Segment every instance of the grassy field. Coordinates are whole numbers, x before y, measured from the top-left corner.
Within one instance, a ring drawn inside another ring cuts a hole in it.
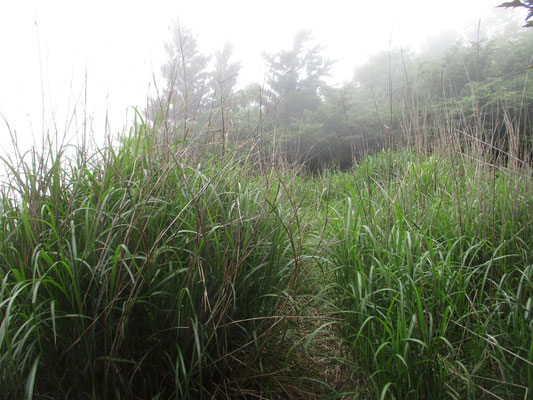
[[[142,125],[137,125],[115,148],[50,150],[39,156],[32,153],[6,164],[12,173],[3,187],[0,220],[0,398],[48,399],[347,398],[412,399],[528,398],[533,392],[533,183],[529,168],[499,168],[447,150],[428,155],[411,151],[384,152],[366,158],[348,172],[325,171],[319,175],[307,175],[290,168],[258,169],[240,152],[196,159],[182,147],[165,147]]]

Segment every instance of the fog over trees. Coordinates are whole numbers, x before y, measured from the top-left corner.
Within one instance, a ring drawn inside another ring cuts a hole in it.
[[[351,166],[363,155],[386,147],[409,143],[429,150],[441,130],[474,137],[498,150],[496,157],[510,152],[521,157],[530,154],[532,138],[531,119],[533,92],[527,68],[532,62],[533,29],[526,29],[514,20],[508,20],[505,26],[491,27],[484,32],[479,25],[476,40],[467,40],[449,31],[429,41],[423,49],[416,52],[406,48],[394,48],[374,54],[363,64],[354,69],[353,79],[340,85],[327,84],[333,62],[323,55],[324,44],[314,42],[311,30],[302,30],[295,35],[290,48],[264,54],[265,77],[263,82],[252,82],[237,90],[240,62],[233,57],[230,42],[213,55],[202,54],[198,49],[195,33],[177,23],[166,47],[168,62],[161,67],[166,84],[150,102],[145,114],[171,142],[198,140],[201,132],[209,132],[210,141],[215,138],[223,150],[251,138],[259,139],[262,156],[274,162],[298,163],[313,171],[333,166],[343,169]],[[519,138],[511,140],[508,133],[511,129]]]

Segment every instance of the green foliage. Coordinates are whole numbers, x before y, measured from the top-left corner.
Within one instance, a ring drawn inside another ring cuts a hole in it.
[[[266,398],[337,397],[350,393],[365,398],[478,398],[490,394],[504,398],[522,398],[533,389],[533,267],[532,184],[529,170],[502,170],[463,158],[458,153],[425,155],[413,151],[385,152],[363,159],[357,168],[343,173],[328,169],[317,175],[280,174],[233,160],[235,152],[218,162],[204,158],[200,167],[189,167],[180,154],[160,145],[158,137],[140,123],[122,140],[120,146],[90,153],[81,149],[73,156],[51,153],[40,160],[21,160],[20,168],[12,168],[12,184],[4,188],[0,220],[0,398],[245,398],[258,395]],[[343,371],[341,382],[331,375],[330,370]],[[311,260],[315,269],[303,268]]]
[[[522,398],[532,390],[532,370],[533,320],[530,312],[533,295],[532,272],[533,228],[528,217],[533,211],[530,177],[476,171],[475,165],[434,157],[419,157],[409,153],[392,155],[385,153],[378,157],[366,159],[354,173],[339,175],[337,190],[348,198],[330,202],[330,234],[337,239],[329,247],[322,263],[331,265],[334,271],[332,290],[342,327],[342,334],[353,358],[354,372],[371,391],[371,398],[479,398],[491,393],[502,398]],[[392,177],[387,172],[386,164],[391,165]]]
[[[230,46],[217,55],[216,72],[206,73],[207,57],[198,53],[190,31],[177,31],[169,53],[167,96],[151,102],[149,125],[137,122],[116,148],[51,150],[39,158],[33,153],[6,165],[12,176],[3,188],[0,209],[0,398],[295,398],[355,394],[375,398],[524,398],[533,392],[533,199],[530,169],[532,86],[525,67],[530,63],[532,31],[511,30],[512,36],[500,34],[473,42],[458,41],[444,52],[418,54],[395,49],[376,55],[358,69],[353,81],[335,89],[323,82],[331,64],[320,55],[321,47],[308,47],[309,32],[297,34],[292,49],[266,56],[270,74],[267,88],[253,83],[237,94],[232,93],[239,64],[230,62]],[[334,364],[335,377],[324,376]],[[517,0],[504,6],[527,5]],[[302,376],[289,376],[297,367]],[[209,102],[205,90],[214,96]]]
[[[533,33],[510,24],[485,37],[481,36],[475,41],[456,40],[449,48],[436,51],[432,46],[417,54],[405,49],[393,49],[376,54],[356,70],[353,81],[337,89],[321,85],[320,97],[313,97],[314,103],[298,97],[305,92],[294,92],[299,84],[298,66],[303,65],[305,57],[297,55],[300,47],[295,46],[292,51],[280,53],[276,59],[271,59],[272,81],[275,105],[264,98],[263,107],[265,119],[262,129],[268,140],[274,135],[278,153],[290,162],[299,162],[314,171],[331,166],[347,168],[364,155],[390,146],[415,145],[430,149],[438,139],[448,140],[459,131],[481,138],[495,148],[509,152],[511,128],[519,137],[521,158],[531,152],[531,140],[532,84],[526,68],[530,63]]]
[[[353,80],[338,87],[331,87],[325,82],[333,62],[322,57],[323,46],[313,45],[310,31],[301,31],[295,35],[291,48],[264,56],[267,69],[265,86],[254,83],[234,94],[240,63],[231,61],[232,52],[230,44],[216,54],[214,71],[209,71],[206,64],[210,58],[198,53],[194,34],[183,28],[176,28],[172,42],[167,46],[169,60],[164,69],[168,84],[157,100],[153,98],[147,111],[148,119],[169,143],[196,141],[207,129],[223,149],[250,139],[258,142],[261,155],[271,157],[270,162],[297,163],[314,172],[332,166],[345,170],[367,154],[393,146],[413,145],[430,150],[438,141],[449,140],[460,131],[481,139],[496,151],[513,152],[523,158],[530,158],[532,138],[531,118],[533,94],[527,68],[531,63],[532,31],[522,29],[515,22],[508,22],[485,35],[480,33],[475,40],[465,40],[453,34],[432,42],[418,53],[405,49],[394,48],[377,53],[355,70]],[[512,149],[510,136],[518,136],[519,149]]]
[[[276,339],[286,324],[275,317],[298,281],[299,264],[291,247],[292,223],[282,221],[286,213],[283,203],[266,192],[263,185],[250,185],[232,160],[222,164],[206,160],[202,167],[192,168],[181,162],[178,153],[170,154],[144,125],[138,125],[122,142],[119,148],[107,148],[90,155],[82,148],[73,159],[52,152],[33,165],[22,159],[20,168],[12,167],[13,183],[4,189],[0,219],[0,316],[0,398],[197,398],[208,397],[225,386],[230,391],[249,384],[246,375],[238,373],[242,364],[253,365],[264,358],[265,346]]]

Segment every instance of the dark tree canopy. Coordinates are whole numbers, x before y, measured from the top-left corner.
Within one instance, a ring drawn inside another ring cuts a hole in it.
[[[499,7],[510,8],[524,8],[528,10],[528,13],[525,19],[526,23],[525,27],[533,27],[533,21],[530,21],[531,17],[533,17],[533,0],[514,0],[510,2],[505,2],[498,6]]]

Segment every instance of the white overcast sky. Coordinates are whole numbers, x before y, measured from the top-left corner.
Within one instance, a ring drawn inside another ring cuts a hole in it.
[[[174,19],[196,32],[200,49],[207,54],[222,48],[225,41],[233,42],[236,58],[242,60],[240,84],[263,79],[262,54],[290,47],[294,33],[303,28],[312,29],[316,41],[326,46],[325,56],[338,61],[332,71],[331,83],[350,80],[355,66],[362,63],[369,55],[392,45],[415,48],[422,46],[427,39],[445,30],[466,28],[475,31],[477,21],[495,13],[507,14],[511,11],[494,8],[503,0],[448,0],[444,1],[416,0],[321,0],[269,0],[181,1],[57,0],[0,0],[0,112],[7,120],[23,149],[47,131],[65,133],[68,140],[73,140],[83,127],[84,108],[90,121],[89,130],[97,137],[103,137],[105,117],[108,113],[112,135],[122,130],[132,113],[131,106],[144,106],[154,73],[158,74],[165,57],[163,43],[170,38],[169,29]],[[6,124],[0,119],[0,146],[7,151],[10,141]],[[85,107],[85,73],[87,73],[87,102]]]

